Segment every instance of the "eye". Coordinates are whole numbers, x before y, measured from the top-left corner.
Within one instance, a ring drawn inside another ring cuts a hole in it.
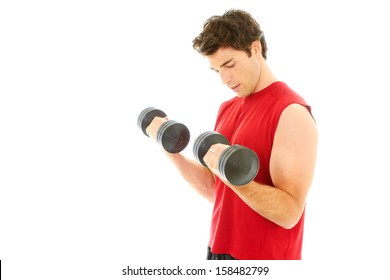
[[[235,63],[229,65],[225,65],[226,68],[233,68],[235,65]]]

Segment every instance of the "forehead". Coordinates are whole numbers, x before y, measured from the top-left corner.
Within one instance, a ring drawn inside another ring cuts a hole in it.
[[[245,52],[237,50],[231,47],[220,47],[214,54],[210,55],[207,56],[208,59],[210,63],[210,67],[214,69],[217,69],[227,62],[230,61],[236,61],[241,59],[245,57],[246,56],[247,57]]]

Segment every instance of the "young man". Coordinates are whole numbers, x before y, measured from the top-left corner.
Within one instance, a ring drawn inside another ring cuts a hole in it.
[[[203,30],[193,41],[193,48],[208,58],[211,69],[219,73],[222,82],[235,92],[235,97],[223,103],[220,107],[214,129],[223,135],[233,144],[239,144],[253,150],[258,156],[260,163],[260,169],[255,179],[244,186],[235,186],[223,180],[218,170],[218,158],[228,146],[221,144],[212,145],[204,158],[207,168],[196,161],[179,154],[167,154],[188,183],[207,199],[214,204],[209,245],[207,259],[301,259],[306,197],[312,182],[315,166],[318,137],[316,125],[311,114],[311,109],[302,98],[284,83],[277,80],[266,63],[267,45],[259,25],[248,12],[240,10],[230,10],[221,16],[213,16],[205,22]],[[159,126],[167,119],[155,118],[147,129],[147,133],[155,140]]]

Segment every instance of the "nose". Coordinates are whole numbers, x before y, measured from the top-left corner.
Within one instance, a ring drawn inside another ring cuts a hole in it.
[[[220,76],[223,84],[228,84],[230,82],[231,78],[230,73],[229,75],[228,71],[225,71],[221,70],[220,72]]]

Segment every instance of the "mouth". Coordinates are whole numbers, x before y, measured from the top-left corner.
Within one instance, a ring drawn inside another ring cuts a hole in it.
[[[235,92],[237,92],[239,90],[240,86],[240,84],[237,85],[233,87],[230,88]]]

